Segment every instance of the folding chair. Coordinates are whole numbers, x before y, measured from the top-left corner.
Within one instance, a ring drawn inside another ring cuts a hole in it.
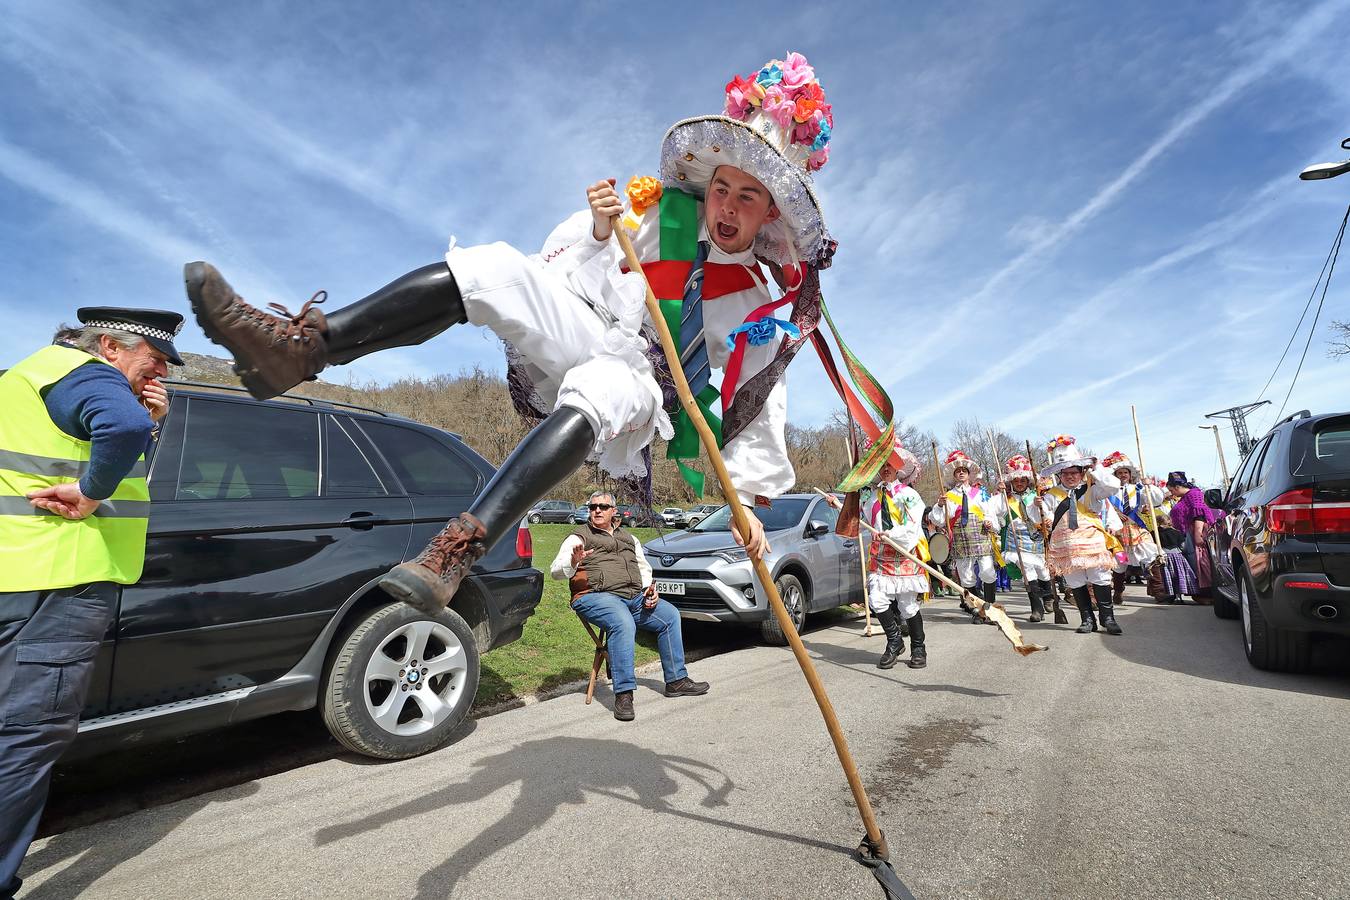
[[[585,703],[589,705],[592,701],[602,662],[604,663],[606,677],[612,680],[607,643],[609,634],[605,629],[598,629],[589,622],[577,612],[579,619],[594,642],[595,648],[592,666],[586,696]]]

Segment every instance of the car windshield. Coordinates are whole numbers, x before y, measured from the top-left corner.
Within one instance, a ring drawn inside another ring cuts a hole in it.
[[[774,501],[770,508],[757,507],[752,510],[767,531],[779,530],[796,526],[800,521],[810,500],[804,499],[780,499]],[[730,506],[723,506],[696,525],[692,530],[702,532],[725,532],[730,530]]]

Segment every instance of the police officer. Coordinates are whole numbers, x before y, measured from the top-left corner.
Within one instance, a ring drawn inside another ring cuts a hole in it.
[[[47,796],[53,765],[75,737],[100,644],[112,618],[120,584],[134,584],[142,574],[149,510],[144,454],[168,408],[168,394],[161,382],[169,363],[182,365],[173,341],[184,320],[176,313],[152,310],[94,307],[77,310],[81,328],[59,330],[56,341],[0,374],[0,898],[11,898],[19,887],[18,869],[34,836]]]

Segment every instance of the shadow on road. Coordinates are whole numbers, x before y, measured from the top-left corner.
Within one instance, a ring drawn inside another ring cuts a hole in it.
[[[352,822],[321,828],[315,832],[316,846],[325,845],[426,814],[455,815],[457,807],[476,803],[505,788],[517,794],[509,811],[497,822],[488,826],[454,854],[420,877],[418,898],[446,897],[463,877],[486,860],[509,849],[522,836],[542,826],[565,805],[585,803],[588,795],[597,795],[638,805],[649,811],[848,855],[851,848],[780,832],[738,824],[672,807],[667,800],[681,790],[681,779],[693,782],[704,791],[701,806],[711,809],[727,805],[727,798],[736,787],[720,769],[688,757],[660,754],[618,741],[565,737],[555,737],[525,743],[474,763],[476,771],[465,781]]]
[[[876,668],[876,663],[882,652],[884,641],[879,642],[875,651],[866,649],[803,640],[803,645],[818,660],[828,664],[838,666],[891,683],[912,692],[941,692],[979,698],[1000,698],[1007,694],[950,684],[910,683],[904,679],[904,674],[910,671],[901,660],[893,670],[880,670]]]
[[[1127,633],[1121,638],[1103,641],[1104,647],[1128,662],[1158,668],[1213,681],[1328,697],[1350,699],[1350,657],[1345,644],[1330,641],[1314,644],[1313,669],[1309,674],[1301,675],[1262,671],[1250,665],[1245,656],[1240,622],[1217,619],[1211,607],[1160,605],[1132,598],[1126,609],[1134,611],[1120,620]]]
[[[94,883],[114,868],[138,856],[168,835],[185,821],[210,804],[224,803],[249,797],[259,791],[258,782],[251,782],[229,789],[195,797],[172,806],[167,806],[145,816],[132,827],[122,829],[117,840],[107,841],[100,831],[88,829],[71,830],[53,837],[41,849],[28,853],[21,868],[21,876],[27,879],[39,873],[71,862],[49,879],[22,894],[25,900],[63,900],[84,895]]]

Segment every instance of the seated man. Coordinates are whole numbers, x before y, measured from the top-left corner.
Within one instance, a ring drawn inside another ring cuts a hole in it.
[[[615,695],[614,717],[622,722],[634,720],[633,694],[636,684],[634,669],[634,644],[637,627],[656,633],[668,697],[701,695],[707,692],[710,684],[689,679],[685,666],[679,613],[673,605],[660,599],[652,582],[652,570],[646,560],[639,541],[619,527],[614,497],[606,492],[594,492],[588,500],[589,519],[564,540],[550,569],[554,579],[569,579],[573,609],[588,622],[607,630],[610,665]]]

